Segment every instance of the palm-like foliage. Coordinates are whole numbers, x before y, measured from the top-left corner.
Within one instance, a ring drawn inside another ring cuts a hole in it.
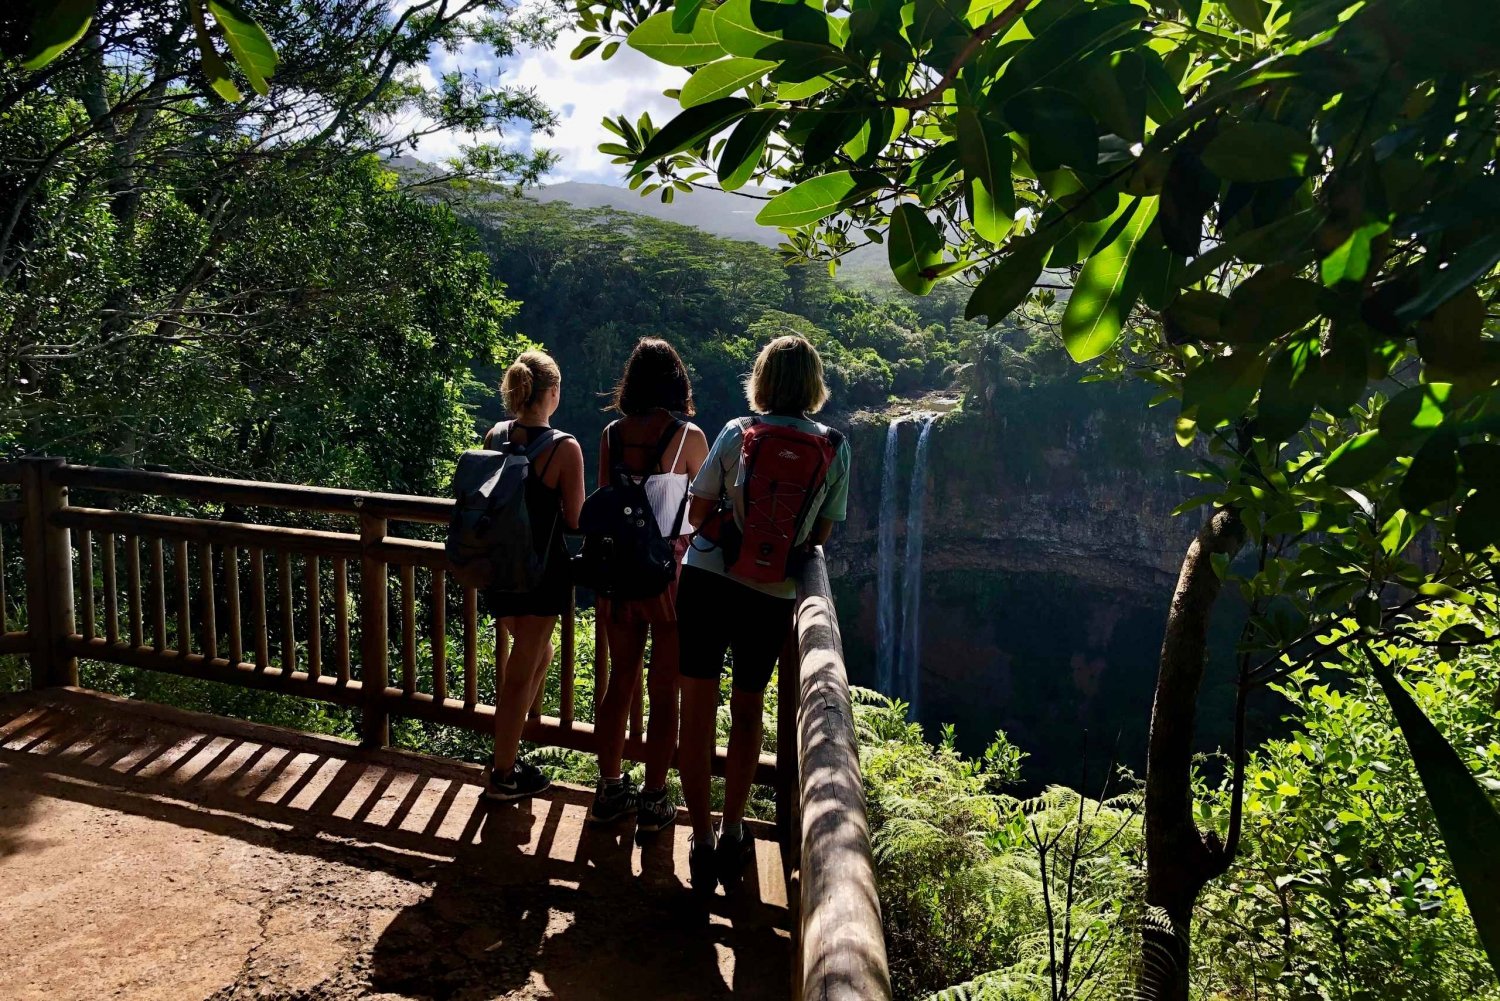
[[[873,842],[897,997],[925,997],[930,984],[954,984],[934,999],[1077,999],[1115,996],[1128,965],[1128,922],[1135,909],[1135,850],[1139,840],[1138,804],[1131,796],[1099,803],[1062,786],[1049,787],[1033,798],[1020,799],[1003,791],[1017,783],[1022,755],[1000,734],[981,759],[966,759],[956,751],[951,730],[936,747],[924,741],[920,728],[907,722],[905,705],[871,692],[856,694],[856,715],[873,829]]]

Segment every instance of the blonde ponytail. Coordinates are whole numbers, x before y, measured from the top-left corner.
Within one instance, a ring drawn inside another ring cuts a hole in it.
[[[500,388],[505,407],[512,415],[517,415],[536,400],[538,394],[560,383],[560,371],[555,361],[543,351],[532,350],[522,353],[504,374]]]

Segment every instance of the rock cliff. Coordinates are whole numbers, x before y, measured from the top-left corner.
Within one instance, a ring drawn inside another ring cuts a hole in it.
[[[1033,757],[1027,774],[1035,781],[1075,780],[1086,733],[1090,761],[1141,762],[1162,628],[1181,557],[1198,526],[1198,513],[1173,518],[1171,511],[1193,492],[1194,482],[1179,474],[1192,458],[1173,441],[1165,414],[1147,408],[1148,395],[1137,387],[1056,383],[1013,391],[984,416],[959,412],[941,417],[934,427],[925,487],[927,494],[922,570],[921,716],[928,728],[954,722],[963,747],[977,750],[1000,728]],[[876,562],[881,466],[889,415],[856,415],[850,422],[855,468],[849,517],[829,551],[846,651],[853,681],[872,686],[876,653]],[[1207,747],[1221,741],[1231,695],[1228,656],[1224,656],[1205,687],[1202,733]],[[898,547],[902,541],[917,424],[910,420],[900,435]]]

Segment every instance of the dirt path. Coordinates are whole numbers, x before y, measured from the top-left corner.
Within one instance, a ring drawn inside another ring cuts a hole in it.
[[[588,796],[570,788],[523,806],[490,807],[481,800],[474,767],[411,755],[363,752],[345,743],[71,693],[0,699],[0,997],[12,1001],[112,998],[235,1001],[242,999],[641,999],[782,998],[788,993],[790,949],[779,855],[770,841],[761,842],[756,876],[741,899],[696,906],[685,891],[687,831],[673,827],[643,851],[631,844],[629,827],[599,830],[582,824]]]

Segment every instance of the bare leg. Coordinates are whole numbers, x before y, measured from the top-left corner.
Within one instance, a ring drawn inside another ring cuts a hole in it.
[[[515,764],[522,730],[537,690],[537,678],[543,678],[551,657],[551,636],[557,617],[520,616],[505,619],[505,623],[514,640],[498,690],[495,718],[494,769],[498,775],[508,775]]]
[[[763,693],[742,691],[736,688],[731,695],[731,732],[729,737],[723,819],[726,824],[735,824],[742,820],[761,749],[763,717]]]
[[[713,825],[710,810],[710,781],[712,758],[715,742],[715,726],[718,701],[718,682],[713,680],[683,677],[682,682],[681,732],[678,761],[686,804],[690,814],[695,837],[701,841],[712,837]]]
[[[648,678],[650,709],[647,735],[645,789],[655,790],[665,788],[669,765],[677,746],[679,707],[679,643],[676,623],[653,625],[652,657]]]
[[[607,622],[606,629],[611,664],[615,667],[609,678],[605,694],[599,708],[595,725],[599,749],[599,775],[613,780],[621,775],[621,762],[628,718],[640,680],[640,664],[647,640],[647,625],[643,623],[625,623]],[[652,713],[653,723],[655,718],[655,704],[653,698]]]

